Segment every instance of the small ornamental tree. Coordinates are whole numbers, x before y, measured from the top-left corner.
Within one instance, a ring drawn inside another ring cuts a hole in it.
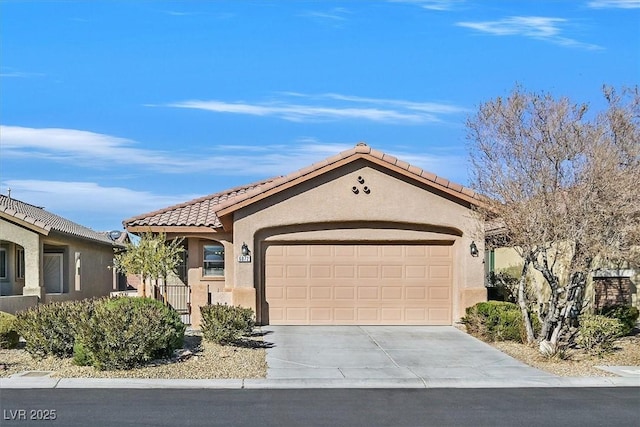
[[[640,264],[640,95],[637,88],[618,91],[606,86],[603,91],[607,106],[603,112],[590,115],[587,104],[576,104],[565,98],[557,98],[545,93],[527,93],[517,86],[507,98],[500,97],[482,104],[476,114],[467,121],[473,188],[487,197],[486,206],[478,210],[482,217],[503,228],[499,238],[488,245],[513,247],[525,261],[516,296],[524,318],[529,342],[535,341],[525,290],[525,276],[533,269],[541,273],[547,288],[546,300],[534,301],[540,309],[541,330],[538,339],[555,349],[570,339],[569,326],[582,311],[587,279],[594,268],[609,265],[631,268]]]
[[[154,234],[149,232],[141,235],[140,240],[136,243],[131,242],[127,244],[124,251],[115,255],[115,269],[126,274],[138,274],[141,278],[143,295],[146,295],[145,283],[149,280],[154,280],[156,285],[161,278],[165,284],[168,276],[172,273],[176,273],[178,265],[181,263],[184,250],[182,243],[183,239],[181,238],[167,242],[165,233]]]

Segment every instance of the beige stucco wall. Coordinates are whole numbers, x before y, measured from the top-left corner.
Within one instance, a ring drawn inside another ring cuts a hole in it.
[[[252,263],[235,263],[233,286],[234,303],[252,304],[260,319],[262,307],[256,307],[256,296],[262,296],[263,259],[266,243],[272,241],[357,241],[394,242],[411,241],[415,242],[444,241],[453,242],[454,254],[453,314],[455,321],[464,315],[464,307],[487,298],[483,280],[484,270],[482,257],[472,257],[469,252],[470,243],[475,240],[481,254],[483,250],[483,231],[468,208],[400,175],[363,160],[358,160],[242,209],[234,214],[234,253],[239,254],[243,241],[248,244],[253,256]],[[227,258],[236,259],[229,250]],[[354,186],[359,190],[358,195],[352,192]],[[358,177],[364,178],[364,183],[358,182]],[[370,191],[368,195],[364,190],[365,185]]]
[[[46,301],[58,301],[77,300],[108,295],[114,290],[113,265],[114,252],[110,245],[95,243],[89,241],[52,234],[43,239],[45,244],[59,245],[65,247],[66,255],[64,265],[64,277],[66,281],[65,292],[60,294],[46,294]],[[80,261],[76,265],[76,260]]]
[[[52,232],[46,236],[8,221],[0,219],[0,240],[7,249],[9,274],[7,279],[11,281],[11,294],[16,295],[35,296],[39,298],[40,302],[74,300],[108,295],[113,289],[113,247],[107,244],[97,243]],[[42,259],[45,245],[49,247],[55,246],[64,252],[63,275],[65,292],[57,294],[46,294],[44,286],[43,264]],[[25,280],[15,280],[15,245],[23,246],[25,255]]]
[[[34,231],[27,229],[0,218],[0,239],[7,251],[7,264],[8,272],[3,289],[10,290],[12,295],[22,295],[24,290],[24,295],[34,295],[38,297],[42,297],[41,288],[42,272],[41,261],[41,246],[40,235]],[[24,248],[25,258],[25,276],[24,280],[15,280],[15,247],[16,243]]]

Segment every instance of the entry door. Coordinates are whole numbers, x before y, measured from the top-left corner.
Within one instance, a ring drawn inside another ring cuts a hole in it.
[[[44,282],[46,293],[63,293],[63,254],[59,253],[45,253],[43,258],[44,264]]]

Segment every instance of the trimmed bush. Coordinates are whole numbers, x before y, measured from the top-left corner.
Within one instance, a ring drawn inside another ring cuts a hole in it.
[[[615,339],[619,337],[624,327],[622,323],[617,319],[608,317],[601,315],[582,315],[579,320],[579,334],[575,342],[582,347],[588,352],[598,354],[603,354],[612,350]]]
[[[16,322],[17,320],[15,316],[11,314],[3,312],[0,312],[0,349],[10,349],[14,348],[18,345],[19,339],[19,335],[16,329]]]
[[[171,355],[175,349],[179,348],[183,345],[185,327],[176,311],[156,300],[145,298],[135,298],[121,297],[101,300],[95,304],[93,314],[89,321],[81,327],[79,339],[81,346],[76,348],[77,363],[91,363],[100,370],[129,369],[139,366],[150,360]]]
[[[79,326],[88,321],[91,316],[94,303],[91,299],[82,301],[56,302],[39,305],[18,313],[16,324],[18,334],[24,338],[26,342],[25,350],[34,356],[43,357],[47,356],[68,357],[73,354],[73,349]]]
[[[253,309],[234,306],[216,304],[201,307],[202,329],[203,337],[207,340],[223,344],[233,343],[243,336],[250,335],[255,325],[254,314]]]
[[[619,305],[615,305],[613,306],[605,307],[598,313],[607,317],[618,319],[621,323],[623,328],[619,336],[625,336],[631,334],[637,322],[640,312],[636,307]]]
[[[520,342],[526,341],[526,332],[520,309],[518,305],[510,302],[489,301],[479,303],[466,309],[466,314],[462,319],[462,323],[466,325],[468,333],[489,341],[503,341],[508,340]],[[539,329],[535,316],[533,316],[534,330]]]
[[[92,366],[94,362],[89,352],[84,345],[79,340],[75,342],[73,349],[73,363],[78,366]]]

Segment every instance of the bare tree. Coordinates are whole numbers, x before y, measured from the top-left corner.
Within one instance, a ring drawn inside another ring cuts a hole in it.
[[[513,247],[524,260],[522,276],[518,285],[518,301],[525,319],[529,343],[535,341],[524,290],[526,275],[532,268],[540,272],[548,289],[546,301],[537,301],[542,327],[538,339],[554,349],[566,338],[570,321],[581,313],[587,279],[594,268],[614,262],[635,265],[639,264],[640,230],[640,99],[638,88],[617,91],[609,87],[603,88],[608,107],[602,113],[590,116],[587,104],[576,104],[565,98],[555,98],[549,94],[526,93],[517,85],[507,98],[497,98],[481,105],[478,112],[467,121],[473,187],[488,198],[486,207],[479,211],[486,219],[502,225],[501,245]]]

